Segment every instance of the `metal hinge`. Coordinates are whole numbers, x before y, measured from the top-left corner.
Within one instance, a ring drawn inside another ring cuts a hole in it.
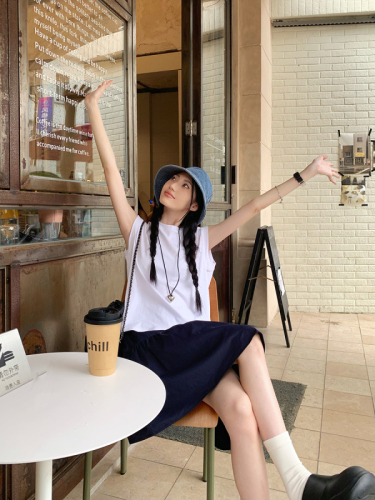
[[[197,134],[197,121],[195,120],[185,121],[185,135],[190,136],[196,136]]]
[[[236,314],[236,310],[234,309],[232,309],[232,317],[231,321],[232,323],[236,323],[236,318],[235,320]]]

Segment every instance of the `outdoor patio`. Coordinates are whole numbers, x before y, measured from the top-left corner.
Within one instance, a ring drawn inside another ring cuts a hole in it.
[[[360,465],[375,473],[375,426],[374,411],[375,389],[375,314],[303,313],[294,312],[290,314],[294,332],[289,333],[291,348],[286,348],[280,318],[276,317],[268,328],[261,329],[265,336],[267,361],[271,378],[305,384],[307,388],[291,436],[298,454],[305,465],[312,473],[335,474],[352,465]],[[203,460],[203,448],[157,437],[129,446],[128,467],[126,475],[119,475],[119,444],[94,468],[92,476],[92,500],[124,499],[129,500],[206,500],[206,483],[202,482]],[[215,500],[230,500],[239,499],[232,472],[230,453],[215,451]],[[272,500],[288,499],[283,484],[274,465],[267,462],[267,468]],[[77,500],[82,498],[82,481],[64,500]]]

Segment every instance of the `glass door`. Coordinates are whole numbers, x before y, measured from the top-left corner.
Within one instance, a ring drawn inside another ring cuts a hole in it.
[[[228,176],[229,170],[229,120],[229,109],[230,98],[226,96],[229,85],[228,77],[230,73],[227,69],[229,50],[227,46],[226,12],[228,5],[227,0],[202,0],[202,36],[201,43],[202,65],[201,94],[201,150],[202,166],[210,177],[213,184],[213,202],[229,202],[229,180]]]
[[[204,169],[210,177],[213,187],[213,196],[203,225],[218,224],[231,214],[231,183],[232,179],[230,161],[230,97],[231,93],[230,68],[230,0],[190,0],[182,3],[182,128],[183,132],[182,149],[182,167],[197,166]],[[231,276],[230,237],[213,249],[214,259],[217,252],[217,265],[214,275],[218,284],[220,321],[231,321]]]

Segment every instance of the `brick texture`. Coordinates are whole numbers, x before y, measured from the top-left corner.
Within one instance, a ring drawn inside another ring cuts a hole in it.
[[[375,131],[375,106],[374,87],[375,65],[375,41],[373,24],[300,28],[273,29],[273,77],[272,162],[272,184],[277,185],[289,179],[295,171],[302,171],[318,154],[327,154],[337,169],[338,161],[338,129],[344,132],[366,132],[372,127]],[[340,206],[341,181],[337,179],[337,185],[332,184],[327,177],[318,176],[310,180],[306,186],[297,188],[283,202],[272,205],[272,220],[285,284],[291,311],[363,313],[375,312],[374,272],[375,268],[375,241],[374,206],[375,176],[366,179],[367,208]]]

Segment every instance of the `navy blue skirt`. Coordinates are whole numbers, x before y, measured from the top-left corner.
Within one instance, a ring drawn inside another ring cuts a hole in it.
[[[164,383],[166,390],[166,400],[164,406],[158,415],[146,426],[134,434],[128,437],[130,445],[156,435],[185,416],[193,409],[214,389],[225,374],[252,340],[253,336],[258,333],[265,348],[263,335],[250,325],[241,325],[221,322],[201,321],[195,320],[184,324],[176,325],[166,330],[156,330],[144,332],[129,331],[125,332],[119,347],[119,356],[141,364],[156,373]]]

